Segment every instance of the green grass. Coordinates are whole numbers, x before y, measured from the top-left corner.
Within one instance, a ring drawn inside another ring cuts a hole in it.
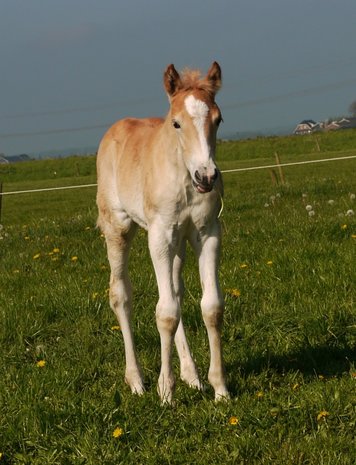
[[[131,255],[130,271],[134,287],[134,323],[137,345],[147,384],[147,393],[141,397],[132,396],[124,381],[123,341],[108,303],[107,292],[109,277],[104,241],[96,227],[95,188],[4,197],[0,233],[0,444],[1,464],[209,464],[353,464],[355,455],[356,297],[356,216],[345,216],[348,210],[356,210],[355,160],[291,167],[284,170],[287,186],[272,185],[269,170],[225,174],[225,203],[222,218],[224,233],[220,280],[227,296],[223,337],[229,387],[233,397],[230,402],[215,404],[211,387],[202,393],[191,390],[178,380],[174,407],[160,407],[156,388],[160,362],[159,343],[154,314],[157,290],[144,232],[138,232]],[[227,168],[271,164],[276,150],[284,162],[356,153],[353,131],[319,137],[320,152],[309,149],[309,137],[254,140],[220,144],[219,149],[220,166]],[[75,158],[65,160],[32,162],[0,169],[5,191],[32,188],[95,182],[95,157]],[[192,350],[205,383],[208,366],[208,343],[199,308],[200,290],[196,264],[189,254],[185,270],[186,294],[183,313]],[[112,436],[118,426],[124,432],[118,439]],[[315,216],[309,216],[306,205],[312,205]],[[173,363],[178,376],[178,361],[176,356]],[[45,360],[45,367],[36,366],[39,360]],[[237,424],[230,424],[231,416],[238,419]]]

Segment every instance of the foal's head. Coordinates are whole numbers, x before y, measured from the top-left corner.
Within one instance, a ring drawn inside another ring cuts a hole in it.
[[[221,86],[221,70],[219,64],[214,61],[205,78],[201,78],[199,72],[193,71],[186,71],[180,76],[172,64],[168,66],[164,74],[164,83],[171,105],[168,117],[174,135],[177,139],[178,146],[191,177],[195,190],[200,193],[210,192],[218,176],[218,172],[215,163],[216,132],[222,119],[220,110],[215,101],[215,95]]]

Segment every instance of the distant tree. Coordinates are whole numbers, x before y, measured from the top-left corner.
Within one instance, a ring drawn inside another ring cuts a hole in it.
[[[352,116],[356,117],[356,100],[352,102],[349,107],[349,111],[352,115]]]

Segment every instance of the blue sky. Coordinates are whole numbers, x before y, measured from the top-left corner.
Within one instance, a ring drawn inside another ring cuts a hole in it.
[[[217,98],[225,120],[219,136],[229,136],[248,131],[274,133],[282,129],[292,128],[301,120],[307,118],[322,120],[335,116],[348,114],[348,107],[356,98],[356,0],[267,0],[182,0],[178,1],[156,0],[2,0],[0,8],[0,151],[8,155],[19,153],[34,153],[52,149],[97,146],[107,126],[124,116],[164,116],[169,107],[162,85],[162,74],[167,64],[174,63],[179,70],[187,66],[206,71],[215,59],[222,66],[224,85]]]

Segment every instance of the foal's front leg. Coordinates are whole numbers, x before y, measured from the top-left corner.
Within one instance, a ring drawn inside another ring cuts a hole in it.
[[[174,231],[168,231],[160,225],[154,225],[149,230],[148,236],[150,253],[155,271],[158,286],[159,298],[156,308],[156,320],[161,342],[161,369],[158,382],[158,393],[163,403],[171,403],[175,386],[175,379],[172,367],[172,351],[174,338],[180,319],[180,310],[179,299],[175,292],[173,278],[173,262],[176,250]]]
[[[211,228],[210,233],[194,237],[191,242],[197,254],[199,262],[199,270],[203,294],[201,302],[202,316],[207,329],[210,351],[210,364],[208,378],[215,391],[215,400],[230,397],[226,385],[225,372],[223,360],[221,338],[221,329],[223,318],[224,303],[218,280],[218,265],[219,259],[221,238],[220,225],[217,221]]]

